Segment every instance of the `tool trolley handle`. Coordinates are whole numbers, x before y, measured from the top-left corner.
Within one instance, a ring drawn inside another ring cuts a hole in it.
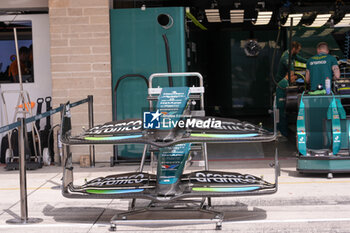
[[[187,77],[191,76],[198,77],[200,82],[200,87],[203,87],[203,78],[201,74],[197,72],[182,72],[178,73],[155,73],[151,75],[150,74],[149,81],[149,88],[152,88],[152,84],[153,78],[158,77],[170,77],[168,76],[175,77],[181,77],[185,76]]]
[[[52,98],[49,96],[45,98],[46,106],[46,111],[48,111],[52,110],[51,104]],[[51,115],[48,115],[46,118],[46,124],[45,129],[51,129]]]
[[[42,98],[38,98],[37,101],[38,106],[37,104],[37,110],[36,115],[38,115],[42,113],[42,105],[44,101],[44,99]],[[38,130],[40,130],[40,119],[36,120],[35,124]]]

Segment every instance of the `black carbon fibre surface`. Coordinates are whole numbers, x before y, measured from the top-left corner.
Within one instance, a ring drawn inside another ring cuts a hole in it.
[[[102,137],[90,137],[87,140],[85,136],[76,136],[68,137],[62,136],[61,140],[63,144],[71,145],[86,144],[91,144],[89,145],[98,144],[126,144],[133,143],[148,144],[159,147],[167,147],[172,146],[176,144],[194,142],[216,142],[220,143],[227,142],[233,143],[256,142],[267,142],[272,141],[276,139],[275,135],[271,133],[265,136],[246,137],[242,136],[242,137],[223,138],[207,137],[203,136],[199,137],[189,136],[184,136],[181,138],[177,138],[170,140],[165,141],[161,141],[152,137],[148,135],[142,135],[138,138],[124,139],[114,139],[111,137],[105,137],[105,139]]]
[[[274,184],[272,187],[258,189],[253,191],[233,192],[194,192],[184,193],[174,196],[164,197],[160,197],[153,193],[134,193],[112,194],[91,194],[78,191],[80,189],[77,189],[71,185],[68,185],[67,189],[62,191],[63,196],[67,198],[93,199],[134,199],[132,198],[141,199],[145,199],[152,200],[158,202],[169,202],[178,200],[182,199],[200,197],[217,197],[240,196],[244,196],[265,195],[274,194],[277,190]]]

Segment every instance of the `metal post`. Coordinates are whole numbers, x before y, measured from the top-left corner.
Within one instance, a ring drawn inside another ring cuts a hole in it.
[[[142,152],[142,157],[139,169],[140,172],[143,172],[144,165],[147,152],[147,145],[144,145],[143,154]]]
[[[24,113],[25,111],[25,100],[23,92],[24,89],[23,88],[22,76],[21,69],[20,60],[20,56],[18,47],[17,30],[15,27],[13,28],[14,34],[15,43],[16,57],[18,73],[18,77],[20,86],[20,94],[22,101],[22,109]],[[29,107],[28,109],[30,109]]]
[[[92,128],[94,125],[93,107],[93,97],[92,95],[88,95],[88,100],[89,98],[88,105],[88,114],[89,124],[89,128]],[[95,167],[95,149],[94,145],[90,145],[89,148],[90,167]]]
[[[64,163],[61,162],[64,162],[63,157],[64,157],[64,153],[63,149],[64,151],[63,145],[60,141],[60,135],[61,137],[60,133],[61,131],[59,130],[57,135],[57,139],[56,141],[57,145],[58,157],[57,162],[57,166],[64,166]],[[64,112],[64,104],[60,104],[61,111],[60,112],[60,119],[62,120]]]
[[[65,145],[64,147],[63,160],[63,171],[62,186],[62,190],[63,192],[67,191],[67,188],[70,183],[73,183],[73,170],[72,159],[72,155],[70,151],[69,145]]]
[[[11,219],[6,221],[6,223],[13,224],[18,224],[37,223],[42,221],[42,219],[37,218],[33,218],[29,219],[28,216],[27,192],[26,173],[26,163],[25,146],[25,142],[24,138],[27,133],[26,131],[26,127],[25,118],[19,118],[18,121],[20,122],[20,126],[18,129],[18,137],[19,153],[20,157],[19,162],[19,166],[20,172],[19,170],[20,178],[20,198],[21,218],[19,219]]]
[[[293,16],[291,19],[291,23],[289,33],[289,53],[288,70],[288,82],[290,86],[291,83],[291,64],[292,56],[291,52],[292,48],[292,38],[293,22]]]
[[[204,156],[205,168],[206,171],[210,170],[209,169],[208,155],[207,152],[207,143],[205,142],[203,143],[202,144],[202,150],[203,150],[202,152]],[[207,197],[208,202],[208,206],[211,207],[211,197]],[[204,197],[204,199],[203,202],[205,199]]]
[[[27,221],[28,219],[27,198],[27,193],[26,172],[26,164],[25,145],[24,140],[26,132],[26,129],[25,118],[20,118],[19,120],[21,124],[18,134],[19,147],[20,157],[19,163],[20,173],[20,194],[21,214],[21,220],[23,221]]]
[[[22,80],[21,70],[20,61],[20,57],[18,47],[17,32],[16,28],[13,28],[15,41],[16,56],[18,72],[20,86],[20,90],[22,93],[23,89]]]
[[[207,143],[205,142],[203,143],[202,144],[202,150],[203,150],[202,152],[204,156],[203,155],[204,159],[205,165],[205,170],[208,171],[209,169],[208,157],[207,150]]]

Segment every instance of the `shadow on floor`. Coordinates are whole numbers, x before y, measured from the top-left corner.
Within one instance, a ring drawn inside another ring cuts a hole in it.
[[[293,171],[293,168],[284,168],[286,169],[281,169],[281,172],[287,173],[289,177],[307,178],[327,178],[327,176],[328,172],[320,173],[312,173],[298,172],[295,167]],[[333,173],[333,179],[336,178],[350,178],[350,173]]]
[[[125,210],[95,207],[68,207],[56,208],[48,204],[44,209],[43,212],[45,216],[52,216],[56,222],[75,223],[91,223],[108,224],[113,216],[117,214],[121,214],[125,212]],[[245,204],[237,202],[233,205],[225,205],[215,206],[211,209],[217,212],[222,212],[224,215],[224,222],[229,221],[249,221],[266,219],[266,211],[259,208],[250,208]],[[195,210],[172,210],[167,209],[161,211],[157,210],[147,211],[128,216],[128,220],[138,220],[143,219],[148,220],[171,219],[211,219],[215,216],[210,213],[205,213]],[[162,225],[156,224],[149,224],[145,223],[144,227],[155,228],[161,226],[165,227],[168,226],[175,226],[179,224],[172,224]]]
[[[302,177],[304,176],[297,171],[296,172],[296,168],[289,168],[291,169],[286,168],[285,169],[281,169],[281,172],[283,172],[288,174],[288,176],[293,177]]]
[[[69,207],[55,208],[54,206],[47,204],[43,210],[43,214],[46,216],[52,216],[56,222],[77,223],[94,223],[98,220],[99,216],[105,213],[106,212],[111,212],[116,210],[97,207]]]

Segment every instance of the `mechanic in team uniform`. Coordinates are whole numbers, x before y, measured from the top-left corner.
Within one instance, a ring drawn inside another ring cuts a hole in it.
[[[286,50],[282,55],[280,59],[277,73],[276,77],[276,81],[278,82],[282,80],[288,73],[289,51],[290,50]],[[301,49],[301,45],[299,42],[293,41],[291,51],[292,55],[291,59],[292,63],[290,68],[291,70],[291,75],[294,75],[294,66],[295,60],[296,60],[302,63],[306,63],[307,61],[308,60],[298,55]]]
[[[288,78],[288,73],[282,80],[278,82],[278,86],[276,88],[276,93],[277,107],[279,110],[279,121],[277,125],[277,128],[284,137],[288,137],[288,117],[285,111],[285,105],[286,101],[285,100],[286,96],[286,92],[285,87],[286,89],[289,85]],[[296,75],[292,74],[294,75],[291,75],[291,83],[295,82],[296,79]]]
[[[329,52],[328,44],[325,42],[320,42],[317,46],[317,55],[316,55],[307,60],[306,81],[308,83],[310,83],[310,91],[316,91],[318,86],[320,83],[325,90],[325,81],[327,77],[332,81],[333,75],[335,79],[339,79],[340,75],[340,70],[336,58],[328,54]]]
[[[285,104],[286,92],[285,88],[289,86],[288,77],[289,50],[286,50],[281,56],[276,77],[276,81],[278,82],[278,86],[276,88],[276,93],[277,107],[279,110],[279,123],[277,124],[277,128],[283,136],[288,137],[288,120],[287,116],[285,112]],[[296,77],[294,71],[294,64],[296,60],[302,63],[306,63],[307,59],[304,58],[298,55],[301,49],[301,43],[294,41],[292,42],[291,53],[292,55],[291,60],[290,73],[291,79],[291,83],[295,82]]]

